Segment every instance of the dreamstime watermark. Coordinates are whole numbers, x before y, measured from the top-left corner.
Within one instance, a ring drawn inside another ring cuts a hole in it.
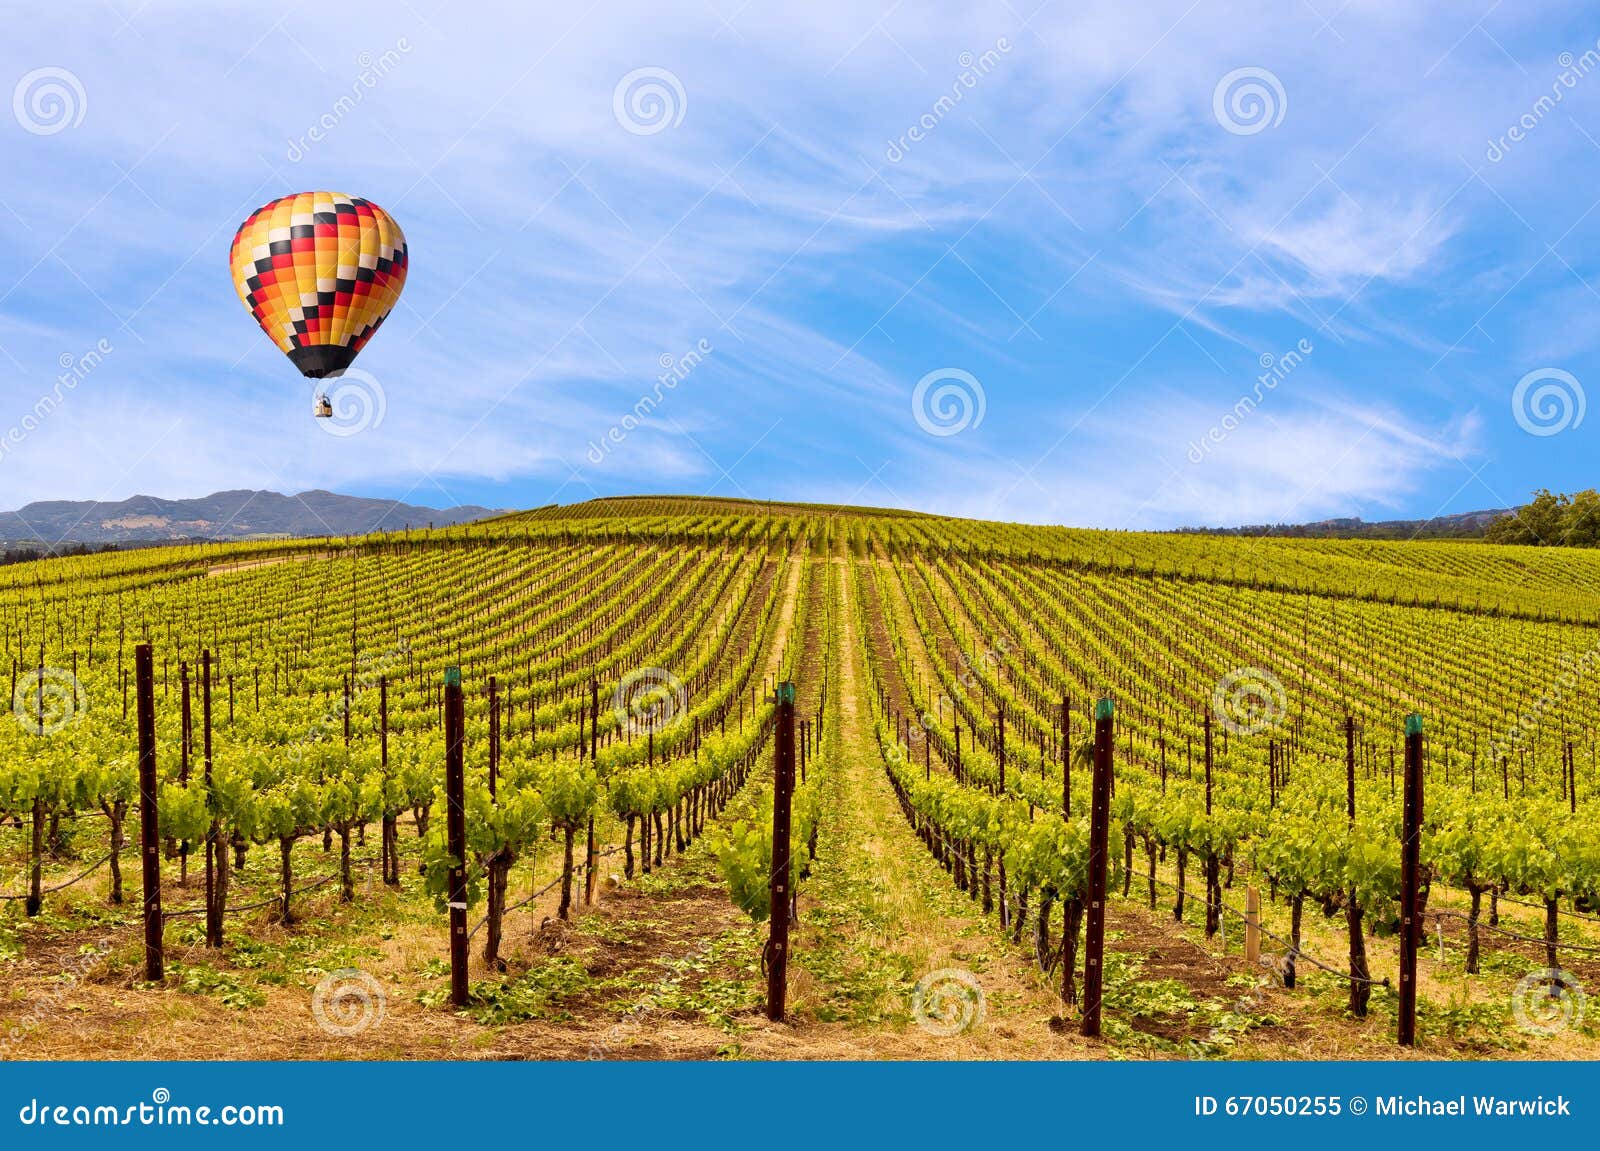
[[[81,720],[89,709],[89,696],[85,687],[71,671],[62,668],[46,667],[23,670],[18,676],[12,699],[12,710],[17,723],[30,734],[51,735]]]
[[[1546,367],[1529,372],[1518,381],[1512,393],[1511,406],[1516,423],[1528,434],[1546,438],[1581,425],[1586,411],[1586,396],[1583,387],[1572,373],[1559,369]]]
[[[1233,670],[1221,677],[1215,686],[1212,699],[1213,712],[1221,726],[1237,735],[1248,736],[1279,726],[1287,711],[1287,696],[1281,681],[1269,671],[1255,666]]]
[[[982,669],[986,667],[992,670],[1001,667],[1005,656],[1009,653],[1011,646],[1009,640],[1002,635],[996,639],[993,646],[974,657],[963,648],[958,650],[957,659],[958,668],[955,673],[956,681],[964,687],[969,687],[981,678]]]
[[[378,687],[390,668],[407,657],[410,651],[409,642],[402,640],[399,645],[376,656],[361,656],[360,668],[352,679],[348,699],[343,698],[331,709],[311,724],[302,737],[287,749],[286,756],[291,763],[298,764],[304,756],[306,747],[316,743],[327,730],[343,726],[347,713],[352,711],[362,696]]]
[[[591,1061],[606,1060],[616,1049],[626,1046],[641,1033],[647,1022],[663,1012],[652,1000],[646,1000],[628,1011],[621,1020],[605,1030],[601,1035],[587,1050],[586,1058]]]
[[[1229,411],[1201,437],[1190,442],[1186,456],[1190,463],[1198,465],[1203,462],[1215,446],[1219,445],[1248,418],[1263,401],[1272,392],[1312,354],[1314,346],[1308,338],[1302,337],[1294,347],[1280,354],[1262,353],[1257,361],[1262,369],[1251,392],[1241,395]]]
[[[644,136],[656,134],[681,125],[687,110],[687,94],[681,81],[675,73],[663,67],[649,66],[632,70],[619,80],[613,91],[613,114],[619,125],[630,134]]]
[[[1571,52],[1562,52],[1556,59],[1561,70],[1550,84],[1550,93],[1537,98],[1527,112],[1523,113],[1500,137],[1487,140],[1485,156],[1490,163],[1498,163],[1508,155],[1515,145],[1526,139],[1563,100],[1566,92],[1575,89],[1578,82],[1600,66],[1600,40],[1576,58]]]
[[[999,37],[992,47],[976,55],[969,51],[960,53],[957,61],[961,70],[951,84],[949,92],[938,97],[930,108],[897,139],[888,142],[886,157],[891,163],[899,163],[910,151],[914,145],[921,142],[964,100],[966,92],[976,89],[979,81],[990,74],[1014,47],[1006,37]]]
[[[332,414],[315,422],[325,431],[337,437],[348,437],[379,427],[386,413],[386,394],[381,384],[372,374],[360,369],[347,368],[339,377],[315,381],[313,400],[318,407],[325,398]]]
[[[982,1024],[986,1017],[986,998],[980,982],[972,972],[958,968],[942,968],[923,976],[914,987],[912,997],[912,1014],[917,1025],[930,1034],[940,1037],[951,1037],[968,1031]]]
[[[387,999],[386,992],[376,978],[361,969],[347,968],[328,973],[314,988],[311,1006],[312,1015],[322,1030],[337,1037],[352,1037],[378,1026],[385,1016]]]
[[[1533,703],[1518,714],[1515,722],[1501,738],[1491,741],[1490,753],[1494,760],[1504,758],[1510,749],[1520,746],[1540,725],[1547,714],[1561,706],[1600,665],[1600,645],[1588,649],[1575,658],[1563,652],[1558,661],[1564,665],[1551,684]]]
[[[911,765],[910,746],[922,743],[928,732],[932,730],[936,721],[931,713],[924,711],[915,717],[915,722],[909,723],[905,729],[895,730],[889,743],[885,745],[880,738],[880,751],[887,764],[893,767],[905,767]],[[908,742],[903,746],[899,739],[903,733]]]
[[[1520,1030],[1526,1033],[1547,1038],[1553,1037],[1565,1031],[1579,1029],[1583,1024],[1586,1008],[1586,994],[1574,974],[1550,967],[1529,972],[1517,983],[1512,994],[1513,1015]]]
[[[284,1108],[275,1104],[227,1104],[222,1106],[171,1104],[171,1091],[159,1086],[153,1091],[149,1102],[139,1102],[123,1107],[103,1103],[87,1104],[52,1104],[33,1098],[19,1110],[18,1120],[23,1126],[56,1127],[132,1127],[243,1126],[284,1127],[286,1122]]]
[[[321,142],[361,104],[369,93],[399,65],[403,57],[413,51],[413,46],[406,37],[399,37],[391,48],[376,56],[369,52],[361,52],[356,60],[360,71],[345,93],[341,94],[326,111],[299,137],[288,139],[286,157],[291,163],[298,163],[306,157],[312,147]]]
[[[29,411],[16,423],[7,428],[0,436],[0,461],[4,459],[12,450],[23,443],[29,434],[36,430],[65,402],[68,397],[115,349],[108,339],[102,338],[89,351],[76,355],[70,352],[62,352],[58,358],[58,364],[62,371],[57,375],[53,390],[38,397]]]
[[[105,938],[82,950],[76,955],[61,961],[63,971],[60,979],[25,1012],[0,1040],[0,1060],[8,1057],[13,1048],[19,1045],[50,1018],[64,1009],[64,1000],[85,978],[93,967],[112,950],[111,938]]]
[[[1243,67],[1229,72],[1218,81],[1213,93],[1213,112],[1218,124],[1231,134],[1243,136],[1253,135],[1281,124],[1287,111],[1287,94],[1279,78],[1270,70],[1259,67]]]
[[[687,687],[676,675],[663,668],[647,667],[630,671],[619,682],[613,696],[613,712],[617,722],[635,736],[661,732],[670,726],[688,709]]]
[[[1229,1007],[1229,1015],[1236,1020],[1243,1020],[1264,1010],[1270,1002],[1267,991],[1273,980],[1273,976],[1261,976]],[[1220,1024],[1212,1027],[1202,1039],[1189,1039],[1185,1046],[1190,1059],[1214,1057],[1219,1048],[1230,1046],[1233,1042],[1232,1033]],[[1273,970],[1280,981],[1288,965],[1286,956],[1262,957],[1261,964]]]
[[[930,435],[946,437],[980,426],[986,411],[986,393],[980,382],[969,372],[955,368],[941,368],[928,373],[916,383],[911,399],[911,409],[918,426]]]
[[[669,1016],[673,1014],[658,1002],[657,996],[675,993],[678,988],[678,981],[669,976],[658,983],[654,990],[624,1015],[622,1019],[605,1030],[587,1049],[586,1058],[591,1061],[607,1059],[617,1049],[626,1046],[644,1030],[646,1024],[657,1016]],[[713,955],[714,941],[704,943],[683,958],[679,967],[686,970],[702,969]]]
[[[13,114],[16,121],[25,131],[35,135],[48,136],[79,126],[84,120],[87,110],[87,93],[77,74],[63,67],[49,66],[30,71],[18,80],[13,91]]]
[[[595,466],[601,464],[614,448],[622,444],[630,433],[649,420],[650,416],[661,406],[667,395],[692,374],[715,349],[709,340],[702,338],[693,348],[679,356],[663,352],[657,361],[663,372],[657,377],[653,390],[640,396],[630,411],[608,429],[600,438],[589,442],[586,457]]]

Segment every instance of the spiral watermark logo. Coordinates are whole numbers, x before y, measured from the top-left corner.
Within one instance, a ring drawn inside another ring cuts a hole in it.
[[[1548,1038],[1582,1026],[1586,1007],[1586,997],[1582,987],[1572,974],[1555,968],[1530,971],[1517,983],[1512,996],[1513,1015],[1520,1030],[1526,1033]]]
[[[958,648],[955,672],[956,681],[967,688],[980,681],[985,670],[992,674],[1003,672],[1004,657],[1009,654],[1011,645],[1003,635],[995,640],[994,646],[976,654],[970,653],[964,648]]]
[[[1229,72],[1218,81],[1213,94],[1213,112],[1218,124],[1231,134],[1243,136],[1253,135],[1282,123],[1287,107],[1287,95],[1279,78],[1272,71],[1258,67],[1244,67]]]
[[[380,426],[386,413],[386,393],[377,379],[368,372],[351,368],[334,379],[317,381],[314,402],[319,416],[318,423],[329,434],[340,437],[348,437]]]
[[[613,91],[613,112],[618,124],[631,134],[644,136],[656,134],[682,124],[687,108],[687,97],[683,84],[676,75],[668,69],[653,66],[636,69],[623,76]]]
[[[29,733],[48,735],[53,734],[82,719],[89,707],[89,696],[83,685],[72,672],[61,668],[47,667],[26,670],[19,675],[12,699],[12,711],[18,723]]]
[[[931,435],[946,437],[980,426],[986,411],[986,394],[980,382],[969,372],[954,368],[940,368],[927,374],[919,380],[914,389],[911,402],[913,414],[919,427]]]
[[[687,688],[677,676],[662,668],[649,667],[628,672],[619,683],[614,694],[613,711],[618,723],[635,735],[660,732],[670,726],[687,708]]]
[[[312,1014],[321,1028],[333,1036],[348,1037],[360,1034],[378,1025],[384,1019],[387,998],[384,989],[373,976],[359,969],[348,968],[334,971],[326,975],[315,987],[312,998]]]
[[[1528,373],[1519,380],[1513,391],[1511,405],[1517,424],[1527,433],[1541,437],[1551,436],[1581,425],[1586,409],[1586,396],[1581,384],[1569,371],[1553,368],[1541,368]]]
[[[986,1017],[986,999],[979,980],[971,972],[957,968],[945,968],[931,972],[918,981],[913,990],[912,1012],[918,1026],[929,1033],[941,1037],[949,1037],[966,1032],[981,1024]]]
[[[31,134],[43,136],[53,135],[81,124],[87,112],[87,96],[83,84],[72,71],[60,67],[42,67],[29,72],[18,80],[13,93],[13,114],[18,124]]]
[[[1297,954],[1294,950],[1280,954],[1276,953],[1263,954],[1259,959],[1259,963],[1270,971],[1273,978],[1281,985],[1285,983],[1290,973],[1295,971]]]
[[[1268,670],[1253,667],[1237,669],[1224,675],[1214,687],[1212,703],[1215,716],[1223,727],[1238,735],[1253,735],[1277,726],[1282,720],[1287,710],[1286,692],[1280,680]]]

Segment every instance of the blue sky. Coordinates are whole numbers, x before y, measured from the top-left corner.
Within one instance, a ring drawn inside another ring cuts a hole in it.
[[[1538,487],[1589,487],[1597,416],[1580,419],[1600,340],[1600,16],[1590,4],[1338,0],[759,4],[733,0],[473,6],[429,2],[209,5],[124,0],[29,9],[0,46],[0,149],[0,508],[42,498],[184,497],[232,487],[335,490],[422,502],[530,506],[603,494],[673,492],[866,503],[1037,522],[1146,528],[1361,515],[1370,519],[1502,506]],[[411,275],[399,307],[356,365],[383,397],[382,419],[351,436],[333,436],[309,417],[312,389],[258,331],[230,287],[226,251],[239,220],[268,198],[312,188],[367,196],[396,216],[411,242]]]

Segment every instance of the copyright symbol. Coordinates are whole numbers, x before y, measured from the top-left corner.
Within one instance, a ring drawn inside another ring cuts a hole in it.
[[[1365,1113],[1367,1109],[1367,1102],[1364,1097],[1358,1097],[1351,1098],[1350,1105],[1350,1112],[1354,1115],[1361,1115]]]

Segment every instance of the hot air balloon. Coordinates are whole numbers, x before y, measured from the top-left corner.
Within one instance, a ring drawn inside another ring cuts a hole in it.
[[[230,267],[238,295],[262,328],[306,378],[336,378],[347,369],[393,308],[403,287],[409,266],[406,238],[392,217],[371,201],[338,193],[317,191],[280,197],[255,210],[238,229],[230,253]],[[331,416],[332,410],[325,394],[317,397],[316,415]]]

